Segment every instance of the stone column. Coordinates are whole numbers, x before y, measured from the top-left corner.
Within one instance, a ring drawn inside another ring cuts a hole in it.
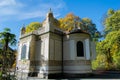
[[[90,50],[89,39],[86,39],[85,42],[86,56],[86,60],[90,60]]]
[[[30,70],[29,71],[31,77],[36,71],[35,72],[36,67],[35,54],[36,54],[35,50],[36,44],[36,35],[31,35],[30,50],[29,49],[30,53],[29,54],[30,58],[29,56],[30,64]]]

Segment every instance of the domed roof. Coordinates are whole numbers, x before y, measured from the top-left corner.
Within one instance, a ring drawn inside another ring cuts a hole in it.
[[[82,33],[89,34],[89,33],[83,30],[78,27],[74,27],[72,31],[71,30],[69,34],[80,33]]]

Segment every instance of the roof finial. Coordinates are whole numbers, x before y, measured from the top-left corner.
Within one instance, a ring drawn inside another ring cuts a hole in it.
[[[49,10],[49,13],[52,13],[51,7]]]
[[[21,29],[21,35],[25,34],[25,29],[26,31],[25,26],[25,25],[24,23]]]
[[[25,24],[23,24],[23,27],[25,27]]]
[[[23,27],[22,25],[21,30],[25,28],[25,24],[23,24]]]

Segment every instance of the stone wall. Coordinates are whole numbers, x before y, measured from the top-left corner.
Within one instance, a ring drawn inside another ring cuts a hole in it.
[[[64,41],[63,50],[64,62],[63,60],[64,69],[64,73],[71,74],[76,74],[91,73],[92,71],[91,67],[90,54],[90,41],[89,43],[90,39],[90,36],[87,34],[79,33],[75,33],[77,34],[70,34],[66,36],[64,36]],[[83,42],[84,56],[82,57],[78,57],[77,54],[77,47],[76,45],[78,41],[79,41]]]

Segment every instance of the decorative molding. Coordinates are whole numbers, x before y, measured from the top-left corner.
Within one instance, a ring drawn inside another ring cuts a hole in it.
[[[52,66],[61,66],[62,62],[63,61],[52,60],[46,61],[48,60],[43,60],[39,61],[38,60],[34,61],[30,61],[31,66],[42,66],[46,65],[47,67],[47,65]],[[71,66],[72,65],[76,66],[79,65],[77,66],[82,65],[90,65],[91,63],[91,61],[89,60],[64,60],[63,62],[64,66]]]
[[[49,66],[61,66],[62,65],[62,61],[53,60],[49,60]]]
[[[64,66],[72,66],[72,65],[76,66],[83,65],[91,65],[91,61],[89,60],[64,60],[63,62]]]
[[[60,61],[55,60],[51,60],[47,61],[48,60],[40,60],[42,61],[35,60],[37,61],[33,61],[29,62],[31,63],[31,66],[45,66],[43,65],[48,66],[46,65],[53,66],[61,66],[62,62]]]

